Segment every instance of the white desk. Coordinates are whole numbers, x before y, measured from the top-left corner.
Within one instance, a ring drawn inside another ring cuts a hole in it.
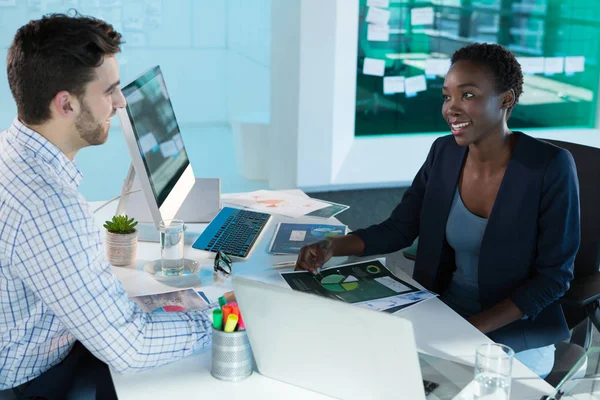
[[[254,399],[331,399],[326,396],[265,377],[255,371],[249,378],[237,383],[224,382],[211,377],[211,352],[208,348],[185,359],[150,370],[129,374],[111,373],[119,400],[139,399],[220,398],[249,400]],[[438,299],[432,299],[397,315],[412,321],[419,350],[437,356],[473,364],[476,345],[491,342],[490,340]],[[295,256],[273,256],[268,254],[267,250],[277,222],[293,221],[287,217],[273,215],[267,226],[260,242],[256,244],[249,260],[245,262],[234,262],[233,270],[235,274],[286,287],[279,274],[280,270],[275,270],[271,267],[274,262],[294,260]],[[131,296],[177,290],[172,286],[164,285],[142,271],[142,267],[148,261],[160,258],[159,244],[140,242],[138,246],[138,262],[135,268],[113,267],[115,274],[123,283],[125,289]],[[213,278],[212,260],[208,259],[205,253],[191,248],[191,243],[186,243],[185,257],[199,261],[203,266],[200,272],[178,287],[200,287],[213,301],[225,292],[231,290],[230,279],[215,282]],[[542,395],[551,393],[552,387],[516,360],[513,367],[512,399],[525,400],[538,400]],[[106,208],[97,213],[98,224],[110,218],[116,206]],[[417,284],[409,276],[388,266],[394,272],[402,279]],[[189,226],[190,230],[200,232],[206,225],[194,224]],[[323,222],[312,218],[303,218],[296,222]],[[344,262],[343,258],[330,263],[337,264]]]

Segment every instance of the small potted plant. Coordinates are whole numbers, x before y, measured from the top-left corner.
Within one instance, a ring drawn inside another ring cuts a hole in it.
[[[106,253],[108,261],[115,266],[123,266],[130,265],[135,263],[138,238],[138,232],[135,228],[138,223],[134,218],[130,218],[126,215],[118,215],[113,217],[111,221],[106,221],[103,226],[106,228]]]

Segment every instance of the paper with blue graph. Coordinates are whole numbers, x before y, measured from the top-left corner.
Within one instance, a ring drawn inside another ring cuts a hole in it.
[[[373,260],[364,262],[343,265],[322,269],[319,274],[315,275],[307,271],[280,272],[283,278],[292,289],[315,294],[342,301],[373,310],[394,313],[437,296],[435,293],[421,290],[395,276],[378,260]]]

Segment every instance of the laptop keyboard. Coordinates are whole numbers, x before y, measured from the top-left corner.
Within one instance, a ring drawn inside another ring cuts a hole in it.
[[[252,211],[235,209],[228,207],[224,207],[208,226],[192,247],[202,250],[213,252],[222,251],[228,255],[243,258],[247,256],[255,244],[258,237],[264,228],[270,218],[270,214]]]

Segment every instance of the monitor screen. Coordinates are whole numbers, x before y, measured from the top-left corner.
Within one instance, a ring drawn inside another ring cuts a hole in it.
[[[177,122],[160,68],[156,66],[123,88],[122,91],[127,101],[127,112],[157,205],[161,206],[189,164],[188,158]]]

